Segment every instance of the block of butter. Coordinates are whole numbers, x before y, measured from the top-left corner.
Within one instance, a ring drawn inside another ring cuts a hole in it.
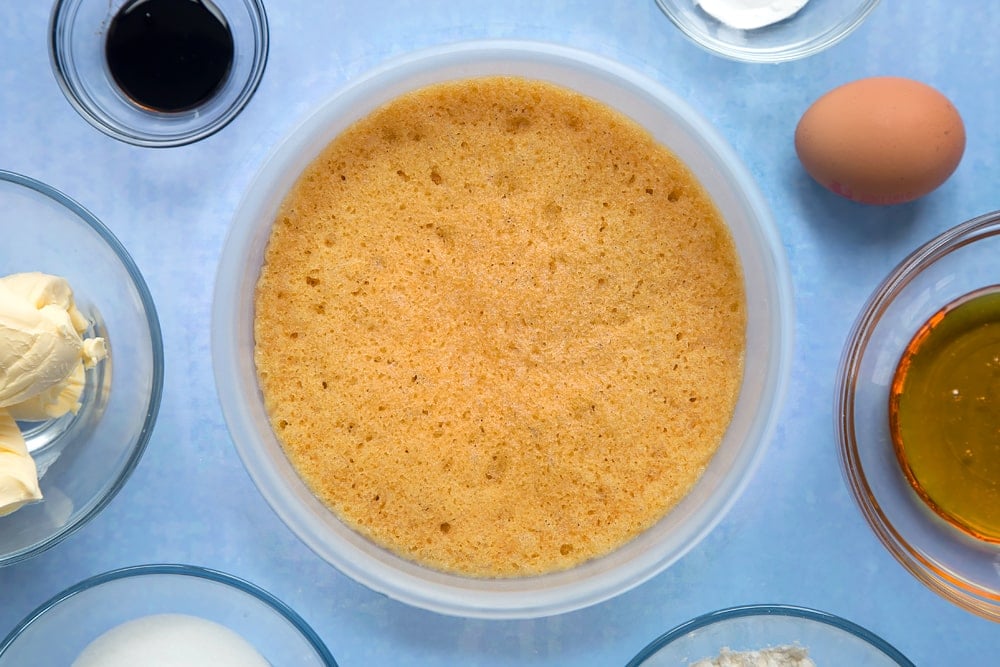
[[[105,340],[97,337],[83,338],[89,323],[75,305],[72,289],[64,278],[36,272],[13,274],[0,278],[0,516],[7,514],[30,502],[41,499],[36,468],[17,425],[17,421],[42,421],[59,417],[78,410],[85,383],[85,371],[107,356]]]

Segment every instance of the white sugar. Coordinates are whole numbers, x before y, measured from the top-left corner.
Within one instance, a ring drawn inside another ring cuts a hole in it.
[[[268,663],[252,645],[237,633],[222,625],[198,617],[180,614],[159,614],[137,618],[109,630],[89,644],[73,663],[72,667],[134,667],[139,664],[145,667],[270,667]]]

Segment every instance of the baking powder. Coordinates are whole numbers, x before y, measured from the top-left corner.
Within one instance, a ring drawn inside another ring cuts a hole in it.
[[[807,650],[797,646],[782,646],[755,651],[747,651],[741,652],[733,651],[724,648],[715,659],[704,659],[692,664],[691,667],[817,667],[808,656]]]

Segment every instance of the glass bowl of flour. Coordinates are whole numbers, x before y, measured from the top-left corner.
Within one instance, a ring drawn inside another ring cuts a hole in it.
[[[778,62],[794,60],[814,54],[835,44],[853,32],[876,7],[879,0],[656,0],[661,10],[688,38],[705,49],[731,59],[752,62]]]
[[[883,639],[855,623],[825,612],[788,605],[750,605],[725,609],[705,614],[682,624],[652,641],[626,667],[741,667],[745,666],[780,667],[819,667],[843,665],[854,667],[914,667],[913,663]]]
[[[167,564],[135,566],[103,573],[72,586],[32,612],[0,644],[0,667],[20,667],[26,665],[64,665],[70,667],[117,667],[141,665],[164,667],[268,667],[272,665],[295,665],[299,667],[337,667],[333,657],[306,621],[287,605],[255,585],[221,572],[192,566]]]

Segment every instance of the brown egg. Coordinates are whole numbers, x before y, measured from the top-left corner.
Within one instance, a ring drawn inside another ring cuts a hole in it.
[[[803,115],[795,131],[795,147],[800,160],[808,173],[826,188],[849,199],[868,204],[892,204],[910,201],[929,193],[943,183],[958,166],[965,148],[965,129],[959,113],[949,100],[931,86],[909,79],[896,77],[874,77],[855,81],[836,88],[818,99]]]

